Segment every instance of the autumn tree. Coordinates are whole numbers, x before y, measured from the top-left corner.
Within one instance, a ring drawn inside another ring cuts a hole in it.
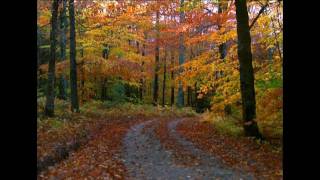
[[[155,56],[155,63],[154,76],[153,93],[153,103],[155,106],[158,102],[159,90],[159,81],[158,72],[160,68],[159,62],[160,54],[160,49],[159,45],[160,33],[159,16],[159,9],[157,9],[156,14],[156,22],[155,26],[156,30],[156,35]]]
[[[182,65],[184,63],[185,59],[185,54],[184,37],[183,32],[180,32],[179,35],[179,65]],[[182,83],[183,82],[179,81],[178,93],[178,97],[177,102],[178,107],[182,107],[184,104],[184,95]],[[180,24],[183,25],[185,19],[184,4],[184,0],[180,0],[180,16],[179,14],[180,20]]]
[[[66,12],[67,4],[67,0],[62,0],[62,9],[60,13],[60,52],[60,56],[61,62],[65,62],[66,60],[66,46],[67,40],[66,36],[67,32],[67,16]],[[67,81],[65,77],[64,73],[61,73],[60,80],[59,94],[59,98],[66,100],[67,98],[66,91],[67,85]]]
[[[69,0],[69,11],[70,31],[70,73],[71,101],[71,111],[74,112],[79,112],[79,103],[78,99],[77,82],[77,74],[76,55],[76,41],[75,22],[74,4],[74,0]]]
[[[144,71],[144,68],[145,62],[146,61],[142,60],[141,65],[141,76],[140,81],[139,94],[141,102],[143,99],[143,94],[145,90],[145,80],[143,75]],[[141,53],[144,58],[146,54],[146,46],[145,41],[142,46],[142,53]],[[146,40],[147,36],[146,32],[144,32],[144,41]]]
[[[171,106],[175,105],[174,104],[175,96],[175,90],[174,77],[175,79],[174,74],[174,66],[175,68],[174,63],[175,65],[174,60],[175,60],[174,57],[174,52],[172,49],[170,53],[171,59],[171,85],[170,102]]]
[[[224,42],[219,45],[219,49],[220,59],[223,60],[225,59],[227,50],[226,43]],[[225,11],[226,7],[227,6],[223,3],[226,3],[221,1],[223,0],[220,0],[218,6],[218,13],[221,14]],[[221,28],[221,24],[218,25],[219,31]],[[220,23],[222,23],[221,21]],[[220,74],[221,76],[221,73]]]
[[[164,108],[165,104],[166,86],[166,80],[167,66],[166,68],[167,64],[166,65],[167,57],[167,47],[165,47],[164,52],[165,50],[164,54],[165,52],[163,59],[163,76],[162,91],[162,105]]]
[[[227,51],[227,46],[226,42],[224,42],[219,45],[219,57],[221,61],[225,61],[225,59]],[[225,11],[227,6],[224,4],[227,2],[222,2],[222,0],[220,0],[218,3],[218,13],[221,14]],[[231,113],[231,108],[230,104],[226,104],[224,108],[224,110],[225,114],[230,115]],[[216,71],[215,76],[216,79],[223,76],[223,71],[219,70],[221,71]],[[218,25],[218,29],[221,30],[221,24],[224,22],[220,22]],[[221,17],[220,19],[222,19]],[[224,33],[223,31],[222,33]]]
[[[40,33],[40,29],[38,24],[37,27],[37,77],[38,75],[37,80],[37,88],[41,87],[40,86],[40,83],[39,78],[40,74],[39,70],[40,72],[40,49],[41,41],[40,37],[41,39]]]
[[[58,81],[63,74],[74,85],[70,87],[74,98],[77,81],[73,79],[78,76],[81,103],[93,99],[100,99],[104,101],[112,101],[118,99],[113,94],[115,84],[121,84],[125,101],[159,104],[163,105],[170,100],[170,105],[185,106],[192,106],[199,112],[203,112],[207,109],[222,114],[226,106],[238,113],[238,109],[242,108],[241,103],[239,64],[237,53],[237,43],[241,48],[241,41],[237,41],[236,13],[233,1],[191,1],[177,0],[175,1],[136,1],[136,4],[129,1],[75,1],[75,7],[76,11],[75,24],[78,33],[73,37],[70,31],[70,41],[74,38],[70,45],[70,62],[65,61],[65,55],[69,48],[66,48],[66,23],[62,19],[65,19],[65,1],[61,1],[60,16],[60,57],[61,61],[57,62],[56,68]],[[250,1],[248,14],[251,23],[249,27],[252,41],[251,48],[251,61],[258,84],[266,82],[265,77],[273,80],[277,77],[276,81],[282,81],[278,77],[282,56],[281,52],[282,34],[281,25],[278,21],[279,16],[271,2],[262,13],[261,6],[265,7],[264,3]],[[38,24],[41,31],[41,45],[39,42],[37,47],[41,50],[39,56],[43,61],[39,63],[42,75],[48,69],[49,45],[50,41],[48,36],[51,25],[51,12],[44,6],[39,12]],[[70,68],[70,76],[63,73],[66,68]],[[40,76],[41,82],[46,82],[46,78]],[[241,68],[242,77],[246,77],[242,72],[248,68]],[[260,120],[260,113],[257,107],[257,116]],[[267,76],[268,69],[274,71]],[[270,64],[265,64],[267,56]],[[61,87],[58,95],[63,94]],[[260,87],[256,86],[257,95]],[[79,52],[76,59],[76,48]],[[76,73],[77,66],[80,72]],[[259,96],[256,103],[259,104]],[[58,86],[64,83],[57,83]],[[73,45],[78,47],[73,49]]]
[[[45,114],[47,116],[54,116],[54,100],[55,96],[54,91],[55,77],[55,73],[56,53],[56,47],[57,41],[56,36],[57,38],[58,18],[58,10],[59,4],[58,0],[53,0],[52,5],[52,12],[51,23],[50,42],[50,58],[48,68],[48,76],[47,93],[46,97]]]
[[[249,28],[249,20],[247,8],[246,0],[235,0],[236,12],[237,27],[238,45],[238,57],[240,65],[240,81],[242,104],[242,112],[244,123],[244,128],[246,136],[253,136],[258,138],[262,137],[259,131],[257,123],[255,120],[256,114],[256,104],[254,82],[254,74],[252,62],[251,43],[251,38]]]

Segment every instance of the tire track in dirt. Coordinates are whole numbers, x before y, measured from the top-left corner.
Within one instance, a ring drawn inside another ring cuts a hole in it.
[[[182,166],[177,163],[173,156],[174,152],[170,149],[163,148],[164,147],[156,136],[155,130],[159,124],[157,120],[152,120],[138,124],[130,128],[123,141],[124,148],[122,153],[125,165],[128,173],[129,179],[254,179],[251,175],[246,174],[233,170],[222,165],[218,159],[205,153],[198,149],[189,141],[180,136],[175,129],[178,123],[183,120],[180,119],[169,121],[167,127],[171,137],[175,139],[177,145],[182,146],[187,151],[191,152],[200,162],[186,166]]]

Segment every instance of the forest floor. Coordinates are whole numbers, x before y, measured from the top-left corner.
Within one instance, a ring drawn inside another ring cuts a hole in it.
[[[218,159],[202,151],[196,147],[176,132],[176,126],[182,119],[178,119],[170,120],[167,124],[167,128],[170,137],[167,142],[173,140],[170,148],[162,145],[161,141],[166,141],[166,139],[159,139],[156,134],[156,129],[159,128],[160,122],[156,119],[148,121],[136,125],[131,128],[124,139],[124,145],[123,158],[128,171],[128,176],[134,179],[213,179],[253,179],[252,175],[228,168],[228,167],[222,165]]]
[[[238,143],[223,136],[219,135],[212,135],[213,130],[209,132],[208,124],[202,123],[194,118],[153,118],[149,119],[143,118],[138,118],[135,120],[129,118],[119,121],[115,121],[112,123],[107,123],[86,145],[81,147],[76,151],[71,153],[69,157],[39,174],[37,179],[130,179],[241,179],[282,179],[282,174],[278,172],[281,168],[281,156],[251,141],[241,141]]]

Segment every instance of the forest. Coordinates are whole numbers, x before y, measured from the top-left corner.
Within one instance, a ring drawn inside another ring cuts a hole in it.
[[[283,101],[283,2],[279,0],[37,0],[37,173],[38,179],[282,179]]]

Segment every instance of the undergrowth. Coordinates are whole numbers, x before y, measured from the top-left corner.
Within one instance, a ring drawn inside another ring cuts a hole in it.
[[[245,137],[244,130],[242,125],[241,118],[238,118],[234,116],[225,116],[223,115],[210,112],[206,112],[201,115],[201,121],[204,122],[210,123],[216,129],[218,133],[225,135],[231,136],[237,138],[241,138]],[[259,140],[255,140],[257,144],[263,144],[269,146],[275,151],[281,151],[282,147],[282,125],[277,125],[274,121],[276,120],[270,120],[268,121],[258,121],[258,125],[260,130],[262,134],[266,139],[263,141]]]
[[[242,126],[239,124],[242,122],[240,122],[234,118],[233,118],[230,116],[225,116],[219,115],[209,112],[204,112],[206,113],[202,114],[202,120],[206,122],[212,123],[219,133],[220,133],[236,137],[239,137],[244,135],[244,131]]]
[[[38,172],[43,170],[64,158],[69,152],[74,150],[84,144],[102,128],[104,124],[114,121],[120,122],[130,120],[134,120],[143,118],[164,117],[187,117],[196,116],[196,113],[190,108],[182,108],[180,109],[176,108],[155,106],[142,104],[122,103],[95,101],[91,101],[82,105],[80,109],[80,113],[72,113],[70,110],[70,103],[66,101],[58,99],[55,100],[55,116],[49,118],[44,116],[45,98],[41,97],[38,100],[37,129],[37,160]]]

